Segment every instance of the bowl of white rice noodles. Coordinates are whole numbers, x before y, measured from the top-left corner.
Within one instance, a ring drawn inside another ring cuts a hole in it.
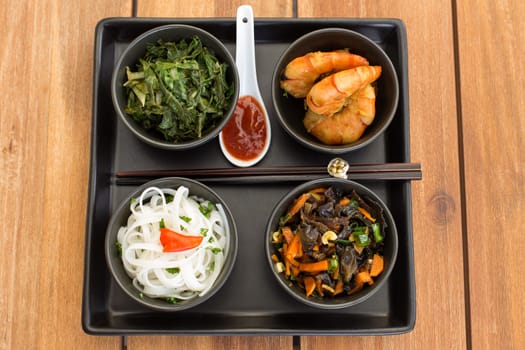
[[[105,251],[107,264],[118,285],[134,300],[153,309],[168,311],[184,310],[200,304],[212,297],[226,282],[233,268],[237,253],[237,231],[233,217],[225,202],[212,189],[197,181],[185,178],[171,177],[153,180],[137,188],[123,200],[112,215],[107,228],[105,242]]]

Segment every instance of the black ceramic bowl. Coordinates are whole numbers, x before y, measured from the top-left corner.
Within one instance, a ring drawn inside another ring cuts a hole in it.
[[[293,42],[283,53],[277,63],[273,74],[272,85],[272,98],[279,122],[287,133],[302,145],[320,152],[339,154],[357,150],[374,141],[390,124],[396,112],[399,98],[399,87],[396,71],[389,57],[377,44],[367,37],[357,32],[341,28],[327,28],[308,33]],[[373,123],[369,125],[360,139],[352,143],[337,145],[326,145],[307,132],[303,124],[303,120],[305,113],[305,107],[304,98],[295,98],[291,96],[286,96],[280,85],[280,81],[283,77],[283,73],[288,63],[294,59],[310,52],[342,50],[347,49],[352,53],[360,55],[368,59],[370,65],[378,65],[382,67],[382,74],[376,82],[377,91],[376,104],[376,114]]]
[[[111,92],[114,108],[120,119],[131,132],[142,141],[155,147],[170,150],[185,150],[201,146],[217,136],[234,112],[239,94],[239,80],[237,68],[233,57],[223,43],[210,33],[194,26],[174,24],[154,28],[142,34],[131,42],[121,55],[117,62],[112,75]],[[204,131],[202,137],[182,142],[175,143],[166,141],[161,134],[146,130],[130,117],[125,111],[127,100],[126,90],[123,86],[126,80],[126,69],[127,65],[133,72],[140,58],[144,57],[148,43],[155,43],[159,40],[177,42],[184,39],[188,41],[192,36],[197,36],[201,39],[202,45],[212,51],[220,62],[225,62],[228,66],[226,77],[228,83],[233,83],[234,89],[234,94],[224,113],[223,118],[215,126]]]
[[[349,307],[364,302],[382,288],[392,271],[396,261],[398,249],[398,237],[395,222],[389,210],[382,200],[372,191],[361,184],[348,180],[333,178],[325,178],[315,180],[299,185],[284,196],[278,203],[272,212],[267,224],[265,235],[265,247],[268,264],[279,285],[293,298],[309,306],[321,309],[339,309]],[[277,270],[276,264],[272,259],[272,254],[277,254],[276,247],[272,242],[274,232],[278,230],[280,221],[296,198],[310,190],[323,187],[327,188],[331,186],[340,190],[345,194],[351,193],[354,189],[360,197],[369,202],[373,201],[382,208],[387,227],[385,232],[383,252],[384,264],[383,272],[379,276],[374,278],[374,285],[366,285],[359,291],[349,295],[344,292],[335,296],[324,296],[312,295],[306,297],[305,290],[289,280],[284,273]]]
[[[137,188],[122,201],[114,212],[107,227],[105,239],[105,254],[106,262],[114,279],[120,287],[130,298],[143,305],[156,310],[165,311],[174,311],[185,310],[196,306],[206,301],[216,294],[226,282],[233,268],[236,259],[238,243],[237,231],[234,219],[227,205],[221,197],[211,189],[199,182],[187,178],[170,177],[153,180]],[[204,295],[183,301],[179,301],[174,304],[158,298],[152,298],[142,295],[134,286],[123,265],[122,259],[116,244],[119,227],[125,226],[130,215],[130,202],[132,198],[138,199],[145,188],[152,187],[176,189],[184,185],[189,191],[189,196],[196,196],[222,206],[225,214],[230,238],[223,267],[210,290]]]

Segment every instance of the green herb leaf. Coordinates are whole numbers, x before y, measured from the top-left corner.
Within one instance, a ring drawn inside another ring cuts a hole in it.
[[[217,254],[223,251],[221,250],[223,249],[216,247],[212,247],[214,248],[209,248],[212,252],[213,254]]]
[[[214,209],[214,205],[210,202],[207,202],[207,205],[203,204],[200,204],[199,206],[199,210],[205,217],[209,218],[211,213]]]
[[[117,249],[117,253],[119,257],[122,257],[122,245],[118,240],[117,242],[116,240],[115,245]]]
[[[179,216],[179,218],[187,223],[189,223],[192,219],[191,217],[183,216]]]
[[[166,271],[171,274],[176,274],[180,272],[180,268],[179,267],[176,267],[172,268],[166,268]]]
[[[174,297],[167,297],[166,296],[165,301],[172,304],[177,304],[178,302],[178,300]]]

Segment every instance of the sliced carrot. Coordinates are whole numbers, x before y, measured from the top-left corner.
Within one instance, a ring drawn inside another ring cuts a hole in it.
[[[376,219],[372,217],[370,213],[365,209],[361,207],[356,208],[369,220],[372,222],[375,222],[376,220]]]
[[[306,276],[305,278],[304,276],[304,284],[306,292],[306,297],[310,296],[312,294],[316,287],[316,283],[314,278],[310,276]]]
[[[378,254],[374,254],[373,259],[372,257],[372,262],[370,270],[370,276],[372,277],[376,277],[381,274],[384,268],[384,260],[382,256]]]
[[[285,274],[287,277],[290,276],[290,264],[287,258],[286,259],[287,255],[288,245],[287,243],[284,243],[282,249],[282,255],[284,258],[285,270]]]
[[[336,268],[332,274],[332,278],[335,280],[338,280],[339,278],[339,268],[340,267]]]
[[[319,245],[315,244],[312,248],[312,251],[317,251],[315,252],[319,251]]]
[[[373,285],[374,282],[372,278],[369,273],[370,272],[365,271],[362,271],[357,274],[355,278],[356,282],[356,284],[361,284],[368,283],[369,285]]]
[[[317,291],[320,296],[324,296],[324,291],[322,287],[322,283],[321,279],[317,278],[315,279],[316,285],[316,289]]]
[[[289,244],[288,249],[286,255],[290,260],[302,257],[303,254],[301,241],[299,235],[297,234],[292,237],[290,244],[289,242]]]
[[[299,266],[300,271],[303,272],[312,272],[312,273],[325,271],[328,270],[329,264],[328,259],[324,259],[316,262],[308,263],[301,263]]]
[[[363,284],[356,284],[351,290],[346,293],[349,295],[353,294],[359,291],[363,288]]]
[[[326,188],[319,187],[321,188],[315,188],[311,190],[309,190],[309,193],[314,193],[318,194],[322,193],[321,194],[325,192],[326,190]]]
[[[286,243],[290,244],[291,241],[294,236],[294,235],[290,227],[286,226],[284,227],[282,227],[281,230],[283,236],[286,242]]]
[[[343,280],[338,280],[338,282],[336,284],[335,289],[334,296],[342,293],[343,291]]]
[[[307,193],[303,193],[302,195],[298,197],[288,211],[287,216],[288,217],[292,217],[297,213],[299,212],[306,202],[308,198],[308,194]]]
[[[293,276],[297,276],[301,273],[300,272],[298,265],[295,265],[290,263],[290,271]]]
[[[279,259],[276,254],[272,254],[271,258],[273,262],[278,263],[279,261]]]
[[[350,204],[350,199],[348,197],[344,197],[340,199],[339,203],[341,206],[345,206],[349,204]]]
[[[291,272],[290,268],[290,264],[288,260],[285,259],[285,274],[288,278],[290,276]]]

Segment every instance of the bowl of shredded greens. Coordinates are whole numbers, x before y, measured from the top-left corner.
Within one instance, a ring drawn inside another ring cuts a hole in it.
[[[235,62],[227,47],[212,34],[200,28],[188,25],[171,24],[154,28],[142,34],[132,41],[119,58],[112,74],[111,92],[114,108],[121,120],[129,130],[141,140],[155,147],[171,150],[186,150],[200,146],[217,136],[234,112],[239,94],[239,79]]]

